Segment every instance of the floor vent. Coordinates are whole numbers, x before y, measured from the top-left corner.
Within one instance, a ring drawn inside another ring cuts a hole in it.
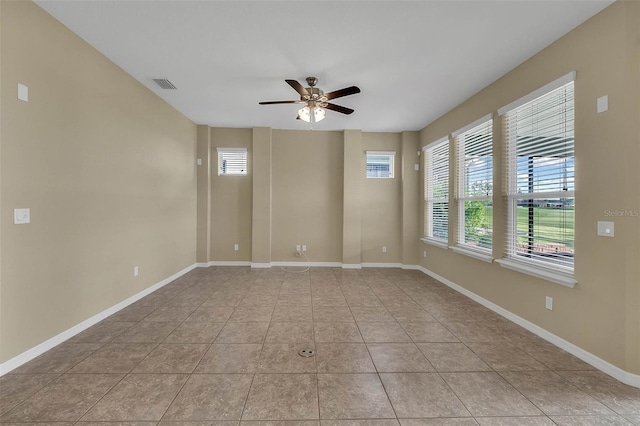
[[[165,79],[153,79],[154,82],[163,89],[170,90],[175,90],[177,89],[169,80]]]

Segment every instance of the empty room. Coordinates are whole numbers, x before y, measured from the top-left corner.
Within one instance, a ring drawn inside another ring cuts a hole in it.
[[[106,1],[0,1],[0,425],[210,425],[219,426],[640,425],[640,2],[631,0],[517,1]]]

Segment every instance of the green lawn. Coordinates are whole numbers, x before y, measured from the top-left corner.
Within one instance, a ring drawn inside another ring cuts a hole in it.
[[[566,246],[570,248],[574,248],[574,231],[575,211],[567,209],[537,208],[534,208],[534,243],[546,244],[561,239],[566,240]],[[521,235],[528,232],[528,207],[517,207],[518,235],[519,233],[518,242],[523,243],[527,242],[527,238]],[[486,207],[486,221],[489,228],[492,226],[492,207]]]

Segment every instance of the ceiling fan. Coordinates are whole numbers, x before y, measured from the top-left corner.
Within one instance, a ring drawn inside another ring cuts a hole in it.
[[[307,77],[306,81],[309,87],[303,87],[298,81],[289,79],[285,80],[292,88],[298,92],[301,100],[273,101],[259,102],[260,105],[285,104],[306,104],[303,108],[298,111],[297,119],[312,123],[320,121],[325,118],[325,109],[331,110],[345,114],[351,114],[355,110],[328,102],[330,100],[359,93],[361,92],[358,87],[353,86],[330,92],[325,94],[322,90],[316,87],[318,79],[315,77]]]

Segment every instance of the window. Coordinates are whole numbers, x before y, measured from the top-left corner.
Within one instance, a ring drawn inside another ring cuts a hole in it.
[[[575,175],[574,140],[574,83],[575,73],[571,73],[501,110],[507,143],[506,152],[508,222],[506,252],[507,259],[525,263],[529,266],[541,267],[569,275],[573,274],[574,257]],[[572,286],[576,282],[571,280],[564,284]]]
[[[247,175],[247,148],[217,148],[218,156],[218,176],[227,175]]]
[[[492,131],[493,121],[490,114],[453,133],[458,152],[457,184],[458,218],[458,226],[457,245],[474,250],[490,253],[492,246],[493,226],[492,215],[493,205],[492,201],[493,191],[493,142]]]
[[[446,244],[448,240],[448,216],[449,182],[449,139],[446,137],[442,139],[424,147],[425,175],[425,237],[428,239],[438,240]]]
[[[366,166],[366,178],[394,178],[394,164],[395,152],[371,151],[366,151],[366,157],[367,161]]]

